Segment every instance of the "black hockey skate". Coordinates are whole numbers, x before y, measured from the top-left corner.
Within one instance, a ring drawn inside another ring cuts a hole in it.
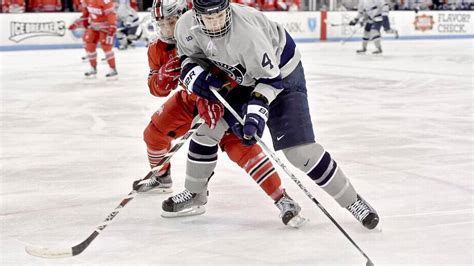
[[[167,218],[186,216],[199,215],[205,213],[205,208],[204,206],[207,202],[208,191],[201,193],[193,193],[186,189],[182,192],[174,196],[170,197],[162,203],[163,212],[161,216]]]
[[[296,202],[284,192],[282,198],[275,202],[275,206],[276,205],[280,211],[280,217],[285,225],[287,225],[296,228],[300,227],[308,221],[307,219],[299,215],[301,208],[297,202]]]
[[[379,217],[376,211],[359,195],[357,195],[357,200],[349,206],[348,205],[347,209],[358,221],[362,223],[362,225],[368,229],[374,229],[377,225],[379,221]]]
[[[355,51],[357,52],[355,53],[360,54],[364,53],[368,50],[364,48],[363,48]]]
[[[84,73],[84,74],[87,79],[91,79],[96,78],[97,72],[96,68],[92,67],[90,67],[92,68],[88,71]]]
[[[111,68],[109,72],[105,76],[107,80],[114,80],[118,79],[118,73],[116,69],[115,68]]]
[[[168,170],[163,174],[159,176],[152,175],[152,177],[148,179],[144,180],[138,180],[134,181],[133,185],[133,189],[137,191],[138,192],[147,192],[153,190],[154,192],[161,193],[171,193],[172,191],[171,186],[172,188],[172,181],[170,173],[170,168],[168,168]]]

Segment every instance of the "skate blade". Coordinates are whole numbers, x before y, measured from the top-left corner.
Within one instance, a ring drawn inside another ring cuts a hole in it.
[[[302,226],[308,222],[310,220],[308,219],[303,217],[298,214],[298,215],[292,218],[287,224],[289,226],[294,228],[298,228]]]
[[[173,189],[171,188],[153,188],[145,190],[137,190],[134,188],[137,192],[141,194],[142,193],[159,194],[168,194],[173,192]]]
[[[152,192],[150,193],[159,194],[166,194],[174,192],[172,188],[154,188],[148,191]]]
[[[106,77],[106,80],[111,81],[118,80],[118,75],[117,75],[110,77]]]
[[[163,211],[161,215],[164,218],[172,218],[190,216],[194,216],[204,214],[206,211],[205,206],[196,206],[181,211],[179,212],[169,212]]]
[[[97,76],[95,75],[88,75],[90,76],[85,76],[85,79],[88,80],[93,80],[97,79]]]

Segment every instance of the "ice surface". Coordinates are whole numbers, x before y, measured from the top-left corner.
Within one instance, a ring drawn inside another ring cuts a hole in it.
[[[228,264],[271,264],[294,265],[362,264],[366,261],[322,213],[281,170],[281,176],[288,193],[303,206],[302,214],[311,221],[299,229],[284,227],[278,216],[279,212],[272,202],[247,175],[222,153],[211,184],[207,214],[193,217],[169,219],[161,218],[161,202],[170,195],[147,194],[138,196],[124,208],[109,227],[79,256],[65,259],[49,260],[29,256],[24,249],[26,244],[48,247],[70,247],[84,240],[131,189],[132,181],[146,175],[148,167],[142,133],[152,114],[165,100],[150,96],[146,83],[148,68],[145,48],[116,52],[120,80],[109,82],[104,79],[107,64],[99,63],[97,81],[85,81],[82,73],[89,68],[87,63],[81,63],[82,50],[1,52],[1,146],[0,175],[1,265],[53,265]],[[303,183],[372,259],[375,264],[435,265],[440,264],[473,264],[473,166],[474,44],[472,40],[384,41],[384,56],[355,55],[360,43],[325,43],[301,44],[313,122],[318,139],[335,158],[361,194],[379,211],[382,231],[367,231],[301,172],[291,168]],[[182,191],[187,145],[171,160],[175,192]]]

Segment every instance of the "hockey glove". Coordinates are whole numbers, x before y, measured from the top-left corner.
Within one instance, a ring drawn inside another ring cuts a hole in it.
[[[187,90],[194,93],[203,98],[213,101],[219,101],[212,92],[210,87],[217,89],[218,91],[223,87],[224,83],[216,76],[205,70],[200,66],[196,64],[187,64],[183,69],[181,73],[181,79]]]
[[[203,98],[199,97],[198,96],[197,102],[197,106],[198,112],[201,118],[204,119],[206,124],[212,129],[214,129],[216,125],[219,120],[224,114],[224,106],[219,102],[213,102]]]
[[[355,26],[357,24],[358,20],[358,18],[356,18],[352,19],[349,23],[349,26]]]
[[[269,112],[269,106],[262,98],[254,98],[249,101],[248,104],[244,105],[242,110],[245,114],[244,119],[244,125],[236,124],[232,126],[232,130],[242,141],[243,145],[254,145],[257,141],[254,137],[255,134],[259,137],[262,137]]]
[[[68,28],[68,30],[72,30],[70,31],[77,29],[78,27],[79,26],[75,23],[71,24]]]
[[[116,25],[110,25],[107,30],[107,35],[105,41],[105,43],[109,45],[113,45],[114,41],[114,36],[116,32],[117,29]]]
[[[88,28],[89,24],[88,17],[82,17],[81,15],[81,17],[75,20],[68,28],[70,30],[74,30],[78,28],[82,27],[86,29]]]
[[[180,75],[181,65],[179,57],[175,57],[171,59],[158,70],[158,75],[156,83],[160,89],[167,93],[174,89],[176,89],[178,84],[178,80]]]

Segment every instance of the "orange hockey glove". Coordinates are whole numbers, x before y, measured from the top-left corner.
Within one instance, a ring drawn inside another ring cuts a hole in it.
[[[180,74],[181,67],[181,63],[179,57],[175,57],[171,59],[159,69],[158,74],[157,84],[159,88],[167,92],[177,88],[178,83]]]

